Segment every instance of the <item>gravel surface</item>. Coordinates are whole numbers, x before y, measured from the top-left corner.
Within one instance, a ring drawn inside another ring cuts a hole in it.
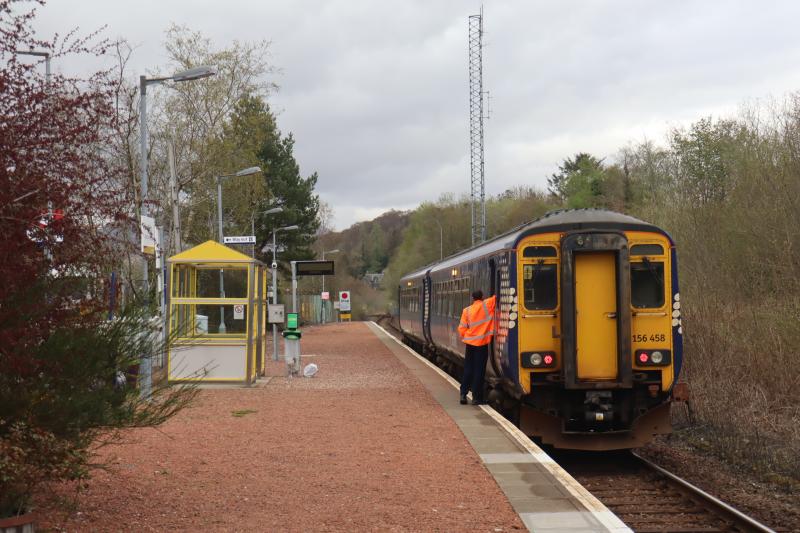
[[[268,378],[253,388],[204,389],[196,405],[186,410],[160,428],[129,431],[126,444],[104,448],[101,457],[112,465],[108,471],[98,471],[79,494],[73,509],[42,511],[40,526],[72,531],[117,531],[190,530],[221,531],[494,531],[524,530],[524,526],[457,426],[395,356],[361,322],[305,328],[302,343],[303,365],[314,362],[321,368],[315,378],[285,378],[282,363],[269,363]]]
[[[658,439],[645,448],[638,450],[642,456],[709,493],[764,524],[778,531],[800,531],[800,494],[796,491],[784,490],[762,482],[745,472],[736,469],[729,464],[686,444],[676,437]]]

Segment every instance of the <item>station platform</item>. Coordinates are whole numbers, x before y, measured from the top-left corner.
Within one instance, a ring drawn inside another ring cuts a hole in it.
[[[196,404],[157,429],[138,429],[122,435],[125,443],[102,447],[99,458],[111,468],[95,472],[76,498],[70,511],[41,512],[40,527],[73,530],[161,531],[166,530],[244,531],[565,531],[629,531],[625,525],[513,426],[487,406],[459,405],[456,382],[373,323],[353,322],[305,328],[301,344],[302,364],[316,363],[320,369],[314,378],[285,378],[283,363],[268,364],[268,375],[254,386],[203,389]]]

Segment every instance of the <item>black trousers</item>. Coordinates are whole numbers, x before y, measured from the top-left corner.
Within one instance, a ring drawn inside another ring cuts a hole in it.
[[[466,344],[464,371],[462,377],[460,391],[462,396],[466,395],[468,391],[472,391],[474,401],[483,402],[484,382],[487,360],[488,362],[488,349],[489,345],[477,346]]]

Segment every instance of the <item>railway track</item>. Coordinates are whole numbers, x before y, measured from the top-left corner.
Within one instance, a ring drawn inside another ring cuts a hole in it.
[[[637,532],[709,533],[714,532],[772,532],[773,530],[729,506],[716,498],[634,453],[628,452],[614,452],[596,453],[561,451],[551,451],[551,455],[558,463],[632,529]]]
[[[633,530],[637,532],[681,533],[744,532],[770,532],[774,531],[668,471],[630,451],[610,452],[585,452],[557,450],[548,450],[549,455]],[[399,338],[400,334],[388,314],[370,317]]]

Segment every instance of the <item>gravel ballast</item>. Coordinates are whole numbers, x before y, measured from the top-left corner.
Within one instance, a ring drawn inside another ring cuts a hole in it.
[[[55,510],[41,512],[40,526],[71,530],[343,531],[524,531],[524,526],[493,479],[454,422],[403,365],[362,322],[305,328],[302,342],[303,364],[316,363],[320,370],[314,378],[285,378],[283,364],[271,363],[267,372],[273,376],[251,388],[204,389],[196,404],[157,429],[136,430],[125,433],[125,443],[104,448],[100,458],[112,468],[95,472],[69,511]]]

